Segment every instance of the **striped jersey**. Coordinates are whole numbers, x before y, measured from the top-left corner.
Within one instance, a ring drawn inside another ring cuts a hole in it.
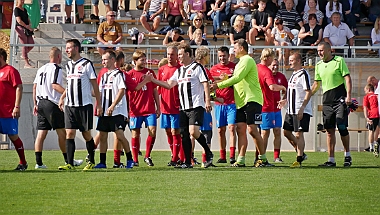
[[[205,107],[204,88],[202,83],[209,80],[205,69],[200,63],[193,62],[187,66],[182,66],[176,70],[170,80],[178,82],[178,89],[180,100],[180,109],[185,110],[192,109],[200,106]]]
[[[63,77],[62,68],[56,64],[54,63],[47,63],[39,69],[38,70],[35,78],[33,83],[36,84],[36,99],[38,104],[39,100],[44,99],[48,100],[58,105],[60,98],[62,94],[57,91],[53,89],[53,84],[57,84],[62,86],[63,81]]]
[[[97,78],[93,65],[91,61],[85,58],[82,58],[75,62],[69,61],[66,66],[67,76],[66,99],[65,105],[72,107],[79,107],[87,105],[92,103],[92,95],[91,91],[92,87],[90,80]]]
[[[287,95],[288,104],[287,113],[290,114],[298,114],[298,112],[304,100],[306,93],[305,89],[306,90],[311,90],[310,82],[310,78],[309,74],[306,70],[302,68],[302,69],[293,72],[288,82]],[[312,116],[312,114],[311,99],[308,104],[306,106],[304,110],[304,113],[306,113]]]
[[[162,5],[161,5],[162,3],[166,4],[167,2],[167,0],[151,0],[149,8],[149,12],[154,12],[154,13],[160,10]]]
[[[103,111],[103,116],[107,116],[106,113],[107,110],[112,104],[115,100],[120,89],[121,89],[125,90],[126,88],[124,80],[124,73],[118,69],[114,69],[116,70],[109,71],[105,73],[100,77],[99,86],[99,90],[100,92]],[[123,96],[119,103],[115,106],[112,116],[121,115],[128,117],[128,107],[126,99],[126,96]]]

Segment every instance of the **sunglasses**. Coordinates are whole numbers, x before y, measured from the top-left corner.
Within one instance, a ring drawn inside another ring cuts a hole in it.
[[[116,17],[116,15],[107,15],[111,17]]]
[[[202,19],[195,19],[195,21],[202,21]]]

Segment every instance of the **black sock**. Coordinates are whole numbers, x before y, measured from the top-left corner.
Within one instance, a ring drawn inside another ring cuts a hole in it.
[[[89,155],[89,161],[94,164],[95,164],[94,154],[95,156],[94,148],[95,150],[94,145],[94,141],[92,138],[90,141],[86,142],[86,145],[87,151]]]
[[[189,165],[191,165],[192,151],[192,145],[190,137],[190,132],[189,134],[188,128],[184,128],[184,130],[182,134],[182,146],[185,156],[185,163]]]
[[[303,156],[297,156],[297,162],[301,163],[303,160]]]
[[[75,149],[76,148],[75,145],[75,140],[73,139],[67,139],[66,142],[67,158],[67,163],[72,165],[73,166],[74,166],[73,159],[74,159]]]
[[[36,162],[39,166],[43,165],[42,158],[42,152],[35,152]]]
[[[196,139],[205,151],[206,155],[210,155],[211,153],[211,151],[206,142],[206,139],[204,135],[203,134],[199,134],[201,135]]]
[[[62,153],[62,154],[64,158],[65,163],[68,163],[67,157],[67,153]]]
[[[127,158],[127,160],[133,160],[132,154],[131,151],[127,153],[125,153]]]
[[[106,164],[106,153],[100,153],[100,163],[105,164]]]
[[[380,138],[378,138],[377,141],[378,144],[380,144]]]

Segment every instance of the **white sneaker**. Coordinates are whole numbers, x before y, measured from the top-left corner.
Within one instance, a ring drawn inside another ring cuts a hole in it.
[[[73,160],[74,166],[78,166],[82,165],[83,161],[84,160],[74,160],[76,159]]]
[[[125,14],[126,17],[132,17],[132,16],[129,11],[126,11]]]
[[[36,164],[35,167],[35,169],[47,169],[47,166],[43,164],[44,165],[39,166],[41,165]]]
[[[283,160],[279,157],[280,158],[277,158],[273,161],[276,163],[283,163]]]

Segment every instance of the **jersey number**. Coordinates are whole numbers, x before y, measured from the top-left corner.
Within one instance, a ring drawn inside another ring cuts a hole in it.
[[[40,85],[43,85],[46,81],[46,73],[41,73],[40,76]]]

